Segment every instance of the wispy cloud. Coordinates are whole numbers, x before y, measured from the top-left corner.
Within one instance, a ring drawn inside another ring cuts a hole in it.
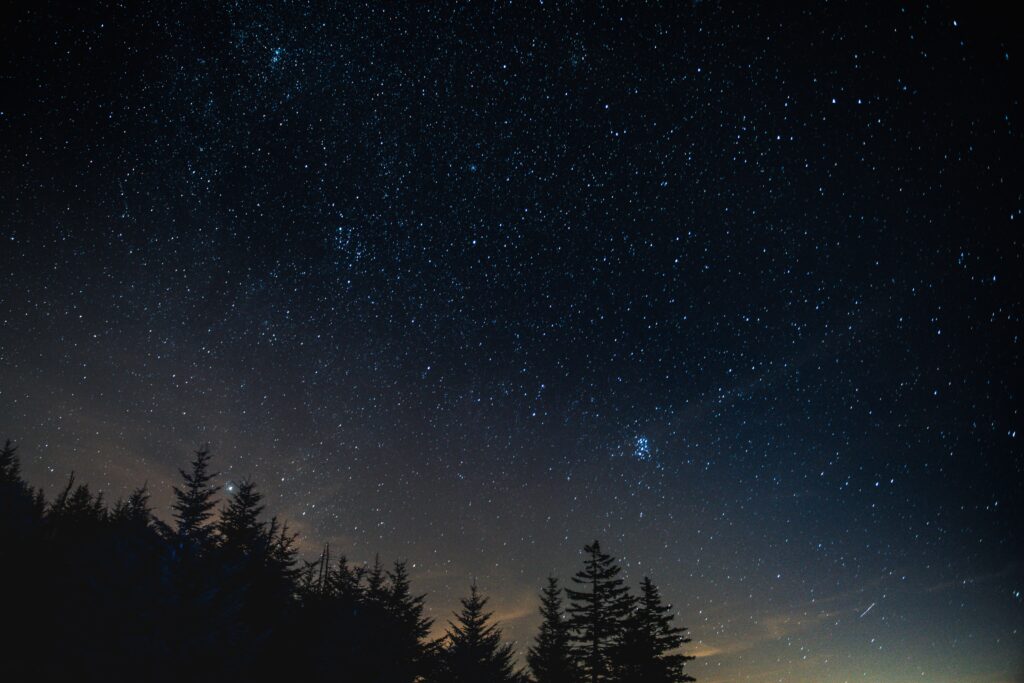
[[[1019,570],[1019,563],[1015,563],[1011,562],[998,571],[988,573],[973,577],[969,577],[941,582],[932,585],[925,588],[924,591],[928,593],[940,592],[962,586],[967,586],[985,583],[1007,577],[1011,576],[1014,572]]]
[[[752,649],[762,644],[781,640],[810,630],[826,622],[840,617],[842,612],[835,610],[822,610],[818,604],[812,604],[803,609],[795,609],[764,614],[750,621],[751,627],[733,637],[719,640],[711,639],[703,639],[687,646],[684,651],[699,658],[707,658],[728,656]]]

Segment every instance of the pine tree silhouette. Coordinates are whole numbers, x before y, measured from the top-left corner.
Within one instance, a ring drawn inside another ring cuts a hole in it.
[[[513,666],[513,653],[511,645],[501,645],[501,630],[494,624],[488,623],[493,615],[485,610],[488,599],[482,596],[475,583],[471,585],[469,597],[461,599],[462,610],[454,615],[456,620],[449,623],[447,639],[448,643],[441,656],[441,665],[438,677],[438,683],[511,683],[521,680]]]
[[[190,662],[185,677],[198,676],[201,672],[211,678],[228,675],[233,663],[222,656],[224,649],[245,654],[248,631],[244,622],[244,594],[218,550],[215,534],[216,526],[211,523],[218,489],[211,483],[216,474],[209,472],[210,452],[205,447],[195,452],[189,470],[179,470],[184,484],[173,488],[172,515],[176,525],[173,529],[163,524],[159,525],[167,541],[162,559],[161,578],[166,593],[168,618],[168,647],[174,658]]]
[[[230,497],[222,512],[216,527],[220,543],[222,547],[238,553],[251,553],[261,545],[266,532],[266,526],[259,518],[265,507],[261,504],[262,495],[257,491],[254,482],[244,481],[238,485],[234,495]]]
[[[22,479],[17,448],[8,439],[0,452],[0,545],[3,555],[0,565],[0,613],[7,628],[4,636],[0,640],[0,659],[5,677],[11,680],[39,680],[35,644],[40,633],[45,633],[50,616],[45,610],[47,595],[41,591],[54,564],[41,535],[45,505],[40,492],[36,495]]]
[[[586,590],[565,589],[571,602],[567,610],[570,617],[570,627],[585,680],[594,683],[612,680],[612,656],[621,639],[625,620],[629,613],[632,603],[626,586],[619,576],[621,569],[615,562],[613,557],[601,551],[599,542],[595,540],[592,544],[585,546],[584,568],[573,577],[573,582]]]
[[[268,523],[259,519],[263,511],[262,497],[253,482],[247,480],[238,485],[224,506],[216,526],[218,589],[226,607],[237,612],[238,653],[253,661],[267,658],[266,645],[277,636],[284,623],[295,597],[296,561],[293,539],[274,517]]]
[[[563,613],[562,591],[556,578],[548,577],[548,585],[542,590],[540,612],[543,618],[535,643],[528,652],[527,660],[536,683],[576,683],[581,679],[572,648],[572,636],[567,618]]]
[[[273,516],[266,528],[265,538],[269,546],[267,561],[270,566],[282,579],[286,579],[290,587],[289,594],[294,597],[295,592],[294,587],[299,575],[298,562],[298,552],[296,545],[298,534],[290,531],[287,523],[279,522],[277,517]]]
[[[367,572],[365,566],[360,565],[356,566],[350,565],[345,555],[341,555],[337,561],[333,570],[330,569],[329,551],[325,559],[328,566],[324,573],[325,589],[345,607],[352,608],[362,603],[365,597],[365,589],[363,582]]]
[[[20,459],[17,454],[18,447],[13,445],[8,438],[0,452],[0,516],[0,541],[7,540],[7,534],[25,535],[40,524],[45,508],[42,490],[34,491],[21,477]]]
[[[395,561],[392,570],[388,574],[389,584],[386,608],[396,627],[396,642],[394,643],[393,656],[397,663],[397,674],[400,679],[410,681],[430,673],[436,654],[436,645],[427,641],[433,620],[424,617],[425,595],[412,595],[406,561]]]
[[[143,527],[149,527],[152,520],[152,513],[149,503],[150,496],[147,485],[145,484],[133,491],[126,500],[120,500],[116,502],[114,508],[110,514],[110,519],[114,524]]]
[[[373,565],[366,574],[366,584],[363,594],[365,601],[370,604],[379,606],[384,608],[388,601],[387,575],[378,553],[375,557]]]
[[[173,487],[174,501],[172,505],[173,517],[177,525],[175,533],[179,541],[189,543],[201,550],[206,549],[212,541],[212,528],[208,523],[213,514],[216,503],[217,488],[209,483],[218,475],[209,472],[210,452],[206,447],[195,452],[190,471],[179,470],[184,482],[184,488]]]
[[[694,658],[677,651],[683,644],[690,642],[684,627],[678,627],[673,624],[672,606],[663,604],[657,586],[646,576],[641,583],[641,593],[636,602],[635,608],[627,620],[624,636],[616,657],[619,680],[623,683],[681,683],[695,680],[683,672],[684,664]]]
[[[7,439],[2,450],[0,450],[0,485],[8,485],[22,482],[20,475],[20,461],[16,453],[17,447],[13,445],[10,439]]]
[[[80,534],[95,531],[100,523],[107,518],[102,492],[94,497],[86,484],[75,485],[75,476],[73,471],[69,476],[68,482],[49,507],[46,514],[46,522],[53,534]]]

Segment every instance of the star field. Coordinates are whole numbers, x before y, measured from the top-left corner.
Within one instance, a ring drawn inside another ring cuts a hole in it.
[[[475,578],[522,654],[539,621],[536,596],[548,574],[571,575],[583,544],[598,537],[635,583],[649,572],[693,634],[691,672],[700,681],[1017,681],[1024,671],[1024,585],[1020,392],[1022,224],[1019,70],[1009,28],[949,6],[826,3],[812,9],[744,7],[710,1],[649,6],[585,3],[342,5],[231,2],[171,10],[156,3],[20,6],[4,28],[0,152],[0,234],[5,274],[0,293],[0,434],[18,441],[27,479],[52,493],[71,472],[113,498],[148,480],[159,513],[166,515],[172,481],[194,447],[209,442],[225,489],[250,476],[298,531],[307,557],[327,541],[357,560],[405,557],[434,617],[444,617]]]

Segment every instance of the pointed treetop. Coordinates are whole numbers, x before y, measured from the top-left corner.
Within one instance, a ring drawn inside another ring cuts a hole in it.
[[[209,472],[210,452],[206,446],[195,452],[190,471],[179,470],[184,481],[183,488],[173,487],[174,501],[172,505],[173,516],[177,524],[177,534],[180,538],[195,541],[201,544],[210,540],[212,534],[208,524],[216,504],[217,488],[210,483],[218,475]]]
[[[573,651],[569,623],[562,611],[562,591],[556,578],[549,576],[547,586],[542,590],[540,612],[542,616],[542,622],[534,643],[527,653],[527,661],[537,683],[574,683],[579,679]]]
[[[233,496],[228,499],[217,526],[225,547],[241,550],[252,550],[262,541],[267,529],[266,524],[258,520],[265,507],[261,504],[262,496],[257,490],[254,483],[245,479],[236,488]]]
[[[20,462],[16,452],[18,448],[12,444],[11,440],[7,439],[0,453],[0,483],[13,483],[21,481],[20,474]]]
[[[470,596],[461,599],[462,609],[453,615],[456,621],[449,621],[448,645],[442,656],[443,680],[456,682],[469,681],[487,681],[491,683],[510,683],[519,679],[513,667],[513,652],[511,646],[501,643],[501,631],[495,623],[489,623],[493,615],[486,611],[487,598],[481,595],[474,581],[470,588]]]

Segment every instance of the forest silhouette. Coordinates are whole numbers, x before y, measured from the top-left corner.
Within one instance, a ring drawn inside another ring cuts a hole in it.
[[[300,560],[294,534],[276,517],[265,517],[261,494],[253,482],[241,482],[221,501],[207,449],[198,450],[173,491],[172,519],[167,523],[154,516],[145,485],[111,506],[72,476],[52,501],[22,479],[17,449],[8,441],[0,452],[0,538],[5,635],[0,636],[0,677],[6,681],[327,681],[380,683],[673,683],[695,680],[685,673],[687,630],[673,623],[673,612],[647,577],[634,594],[620,576],[621,568],[595,541],[584,547],[584,564],[564,589],[553,576],[539,593],[542,622],[521,668],[487,606],[488,601],[474,583],[449,621],[444,637],[431,638],[433,621],[424,616],[425,596],[412,591],[406,562],[355,564],[326,546],[315,561]]]

